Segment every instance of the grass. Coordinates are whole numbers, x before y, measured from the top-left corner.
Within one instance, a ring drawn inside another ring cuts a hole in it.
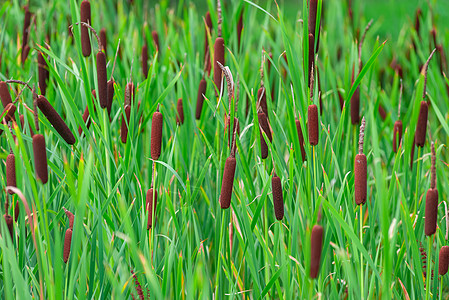
[[[438,201],[446,203],[449,185],[447,144],[449,135],[447,80],[440,72],[438,54],[429,63],[426,98],[430,101],[428,133],[424,147],[416,149],[412,171],[408,166],[425,80],[419,69],[430,53],[428,34],[433,23],[427,1],[410,1],[385,8],[386,2],[360,4],[354,17],[362,31],[371,18],[375,19],[362,47],[363,67],[351,86],[352,65],[358,61],[358,47],[348,20],[346,3],[334,0],[325,1],[318,55],[324,115],[319,116],[319,143],[312,147],[308,142],[307,107],[315,103],[319,107],[317,83],[311,95],[307,85],[308,43],[306,2],[282,1],[279,8],[274,1],[223,1],[223,37],[225,41],[225,61],[235,79],[240,76],[239,102],[230,100],[225,91],[219,100],[215,95],[212,74],[204,77],[208,86],[200,120],[195,119],[198,86],[204,72],[204,7],[210,10],[215,29],[209,41],[212,52],[215,39],[217,14],[214,0],[205,0],[206,6],[190,1],[162,1],[147,7],[146,1],[91,1],[93,29],[107,29],[107,71],[110,78],[119,39],[120,49],[113,75],[115,81],[111,120],[98,101],[92,101],[91,89],[98,90],[95,55],[85,59],[81,53],[80,26],[74,26],[73,43],[67,25],[79,22],[79,1],[30,2],[33,17],[29,40],[31,51],[24,65],[20,65],[24,3],[14,0],[0,3],[0,80],[15,79],[38,85],[37,49],[45,53],[50,75],[46,97],[76,136],[76,144],[69,146],[40,111],[38,132],[45,136],[50,178],[45,185],[36,180],[29,124],[35,133],[32,94],[26,88],[18,98],[16,117],[24,113],[25,127],[1,124],[0,157],[4,162],[11,150],[16,156],[17,195],[2,193],[0,213],[5,214],[5,201],[12,216],[17,202],[21,210],[12,242],[7,233],[0,236],[0,297],[7,299],[92,299],[127,299],[138,296],[137,278],[144,293],[158,299],[264,298],[281,299],[351,298],[443,299],[449,296],[448,276],[438,276],[438,251],[447,244],[444,205],[439,205],[437,233],[430,239],[424,236],[425,194],[430,185],[430,139],[436,143]],[[357,150],[359,125],[351,125],[349,102],[356,88],[360,86],[360,114],[367,119],[363,152],[367,158],[367,202],[361,208],[354,204],[354,160]],[[239,119],[240,134],[236,140],[236,168],[230,209],[221,210],[219,200],[225,162],[230,154],[226,116]],[[273,142],[259,128],[256,99],[260,83],[261,49],[273,53],[270,75],[265,65],[263,77]],[[397,119],[400,79],[389,66],[394,56],[404,70],[401,118],[403,125],[402,145],[396,154],[392,150],[393,124]],[[310,280],[311,235],[314,224],[324,227],[322,255],[317,279]],[[163,116],[162,147],[160,159],[152,161],[150,144],[152,117],[158,106]],[[135,105],[131,105],[127,143],[120,140],[126,83],[131,80],[136,86]],[[449,41],[443,22],[449,6],[441,1],[430,1],[439,39],[447,53]],[[283,186],[284,219],[276,221],[270,184],[275,171]],[[75,214],[70,255],[67,265],[63,261],[64,235],[69,225],[63,207]],[[146,191],[152,187],[159,193],[152,229],[147,231]],[[394,11],[414,11],[418,6],[423,9],[421,40],[414,34],[412,19]],[[148,79],[144,79],[139,58],[145,35],[149,44]],[[241,51],[237,49],[236,25],[242,8],[244,13]],[[434,279],[424,278],[420,247],[427,251],[427,266],[434,271]],[[300,120],[307,160],[303,163],[295,120]],[[183,98],[184,124],[176,125],[177,101]],[[261,160],[260,138],[267,140],[269,158]],[[156,53],[151,31],[158,31],[161,52]],[[81,115],[88,106],[92,122],[89,130]],[[6,166],[0,163],[2,187],[6,187]],[[23,88],[12,84],[10,91],[14,100]],[[341,112],[337,90],[341,91],[347,103]],[[381,103],[388,114],[383,121],[377,111]],[[1,233],[8,232],[3,217],[0,224]],[[416,53],[410,45],[413,38],[417,44]],[[92,54],[99,48],[92,39]],[[338,48],[342,49],[341,61],[337,59]],[[378,79],[383,68],[385,80]],[[282,56],[285,50],[288,66]],[[245,113],[248,98],[249,114]]]

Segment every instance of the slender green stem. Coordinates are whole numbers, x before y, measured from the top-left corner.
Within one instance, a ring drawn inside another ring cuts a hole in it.
[[[226,225],[225,218],[225,214],[226,210],[225,209],[221,209],[222,212],[221,221],[222,222],[220,232],[220,237],[218,253],[217,262],[217,273],[215,283],[215,292],[214,294],[216,298],[217,296],[218,288],[221,270],[221,251],[223,244],[223,237],[225,229],[225,223]]]
[[[426,300],[430,299],[430,286],[431,272],[432,254],[431,250],[432,244],[432,236],[429,236],[428,239],[428,246],[427,253],[428,251],[427,259],[426,278]]]
[[[361,281],[360,279],[361,296],[363,300],[364,298],[364,288],[363,271],[364,273],[363,266],[363,255],[364,254],[360,253],[360,275]],[[363,245],[363,205],[360,205],[360,216],[359,214],[360,220],[360,225],[359,229],[360,239],[361,244]]]
[[[415,202],[415,212],[418,213],[419,194],[420,172],[421,162],[420,156],[421,152],[421,147],[418,147],[418,156],[417,164],[416,183]]]

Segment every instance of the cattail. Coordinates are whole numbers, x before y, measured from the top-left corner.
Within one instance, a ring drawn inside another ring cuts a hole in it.
[[[235,173],[236,165],[236,158],[231,155],[226,159],[223,176],[221,191],[219,201],[222,209],[226,209],[230,207],[231,200]]]
[[[439,275],[444,275],[448,272],[449,260],[449,246],[442,246],[439,253]]]
[[[125,88],[125,97],[124,101],[125,105],[131,105],[134,99],[135,95],[135,87],[133,83],[132,82],[128,82]]]
[[[68,263],[67,262],[69,258],[71,248],[72,230],[73,229],[69,228],[66,231],[64,241],[63,257],[64,263]]]
[[[86,126],[89,130],[91,123],[91,119],[89,119],[90,114],[89,111],[88,106],[87,104],[84,112],[82,116],[84,124],[85,122],[86,124]],[[94,98],[96,98],[96,94],[95,90],[92,90],[92,94]],[[80,136],[82,132],[82,129],[80,125],[78,130],[79,134]],[[96,112],[95,108],[95,104],[94,107],[94,109]]]
[[[38,70],[39,86],[41,94],[44,95],[46,94],[47,85],[47,81],[49,76],[48,66],[45,60],[42,52],[38,52]]]
[[[221,85],[222,75],[222,71],[219,66],[218,62],[222,64],[223,65],[225,65],[224,53],[225,53],[224,43],[224,39],[220,37],[219,37],[215,40],[214,49],[214,81],[216,88],[217,86],[218,91],[220,91]],[[218,95],[217,91],[215,95]]]
[[[385,110],[385,109],[382,104],[379,104],[378,111],[379,114],[382,120],[385,121],[387,114]]]
[[[5,214],[4,217],[5,221],[11,237],[11,240],[13,240],[14,227],[13,226],[13,219],[9,214]]]
[[[283,195],[281,179],[275,174],[272,178],[272,186],[273,204],[275,212],[276,219],[280,221],[281,220],[283,219],[284,215],[284,206]]]
[[[423,147],[425,142],[427,126],[428,112],[428,105],[426,101],[421,101],[419,115],[416,127],[415,136],[415,142],[418,147]]]
[[[5,121],[10,121],[15,120],[14,115],[17,109],[15,105],[11,103],[10,103],[8,104],[7,104],[2,113],[4,116]]]
[[[311,86],[311,75],[313,71],[314,63],[314,37],[312,33],[309,33],[309,44],[308,63],[308,74],[307,81],[309,86]],[[313,1],[315,0],[311,0]]]
[[[17,222],[19,215],[20,212],[19,201],[17,200],[14,210],[14,218],[16,222]]]
[[[315,146],[318,144],[319,136],[318,112],[317,107],[315,104],[313,104],[308,106],[308,129],[309,141],[310,145]]]
[[[234,143],[235,139],[234,133],[238,136],[240,132],[239,122],[237,117],[234,117],[234,121],[232,131],[231,133],[231,120],[230,116],[227,116],[226,119],[226,128],[228,128],[228,146],[231,147]],[[232,138],[232,144],[231,141],[231,136]]]
[[[24,8],[25,12],[24,17],[24,23],[22,41],[22,50],[28,43],[29,29],[31,21],[31,12],[29,11],[29,7],[27,4]]]
[[[160,47],[158,34],[157,31],[153,30],[152,32],[152,36],[154,43],[156,47],[156,51],[158,52],[160,51]]]
[[[265,133],[271,143],[272,139],[272,136],[269,125],[268,120],[264,112],[259,112],[258,114],[258,118],[260,127],[260,131],[261,149],[261,155],[262,159],[266,159],[268,156],[268,146],[263,136],[262,131],[265,132]]]
[[[366,202],[367,194],[367,160],[365,154],[363,154],[364,133],[365,127],[365,118],[363,118],[362,123],[360,127],[359,144],[359,153],[355,156],[354,169],[354,186],[355,200],[357,205],[362,205]]]
[[[264,86],[261,86],[258,91],[257,94],[257,100],[260,104],[262,111],[268,119],[268,110],[266,96],[266,90]]]
[[[147,230],[151,229],[152,228],[153,216],[155,216],[156,212],[157,204],[157,190],[153,190],[153,188],[152,188],[148,190],[146,196],[146,209],[148,212],[148,217]],[[154,194],[154,200],[153,197],[153,192]]]
[[[97,76],[98,90],[99,94],[98,96],[100,103],[101,108],[106,108],[108,100],[107,95],[107,77],[106,60],[106,56],[104,52],[100,51],[96,54],[97,64]]]
[[[161,152],[162,135],[163,117],[161,113],[159,111],[159,107],[158,107],[152,118],[151,139],[151,157],[154,161],[155,160],[159,159]]]
[[[21,59],[22,64],[24,64],[28,56],[31,49],[29,45],[25,45],[22,50]]]
[[[107,82],[107,97],[108,95],[107,108],[108,114],[110,117],[112,105],[114,94],[114,81],[115,80],[111,79]]]
[[[431,182],[430,189],[428,189],[426,197],[425,210],[425,235],[429,236],[435,233],[437,224],[438,212],[438,191],[436,187],[436,159],[435,146],[432,141],[431,148]]]
[[[311,238],[311,257],[310,272],[310,276],[312,279],[317,278],[319,270],[322,250],[323,238],[324,228],[320,225],[314,225],[312,229]]]
[[[53,126],[60,135],[69,145],[73,145],[76,141],[74,135],[60,116],[53,107],[44,96],[40,95],[37,100],[37,105],[44,114],[48,120]]]
[[[124,111],[125,109],[125,114],[123,117],[122,115],[121,132],[121,139],[122,143],[126,143],[127,142],[128,130],[128,124],[126,124],[130,122],[131,105],[125,105]],[[126,115],[126,119],[125,120],[125,115]]]
[[[295,121],[298,135],[300,147],[302,159],[304,162],[306,159],[306,155],[304,145],[304,139],[301,127],[300,121],[298,120]]]
[[[3,106],[4,107],[6,107],[9,103],[13,103],[12,102],[11,96],[9,92],[9,88],[7,83],[3,81],[0,81],[0,96]]]
[[[145,42],[142,48],[141,57],[142,70],[145,80],[148,76],[148,47]]]
[[[207,86],[207,82],[203,79],[201,79],[198,90],[197,100],[196,111],[196,119],[199,120],[201,116],[202,109],[204,101],[204,96],[206,92]]]
[[[395,152],[396,153],[400,145],[401,140],[402,136],[402,129],[403,129],[401,120],[399,120],[394,123],[393,136],[393,152]]]
[[[10,154],[7,156],[6,163],[6,178],[7,186],[10,186],[17,187],[16,182],[16,175],[15,162],[15,158],[14,154]],[[9,194],[14,194],[14,191],[13,193],[10,189]]]
[[[73,230],[74,220],[74,214],[66,209],[64,207],[64,210],[69,220],[69,228]]]
[[[338,91],[338,95],[340,107],[341,111],[343,111],[344,103],[345,105],[344,99],[339,89]]]
[[[48,170],[46,150],[45,143],[45,139],[43,135],[41,134],[35,134],[33,137],[33,149],[35,164],[35,170],[37,179],[41,180],[43,184],[47,183],[48,179]]]
[[[212,21],[210,16],[210,12],[208,11],[206,14],[205,18],[206,26],[207,26],[205,29],[205,44],[204,57],[206,60],[207,54],[209,52],[208,35],[208,30],[211,35],[211,32],[213,28]]]
[[[101,49],[105,54],[107,57],[107,44],[106,29],[104,28],[103,27],[100,31],[100,35],[101,47],[102,45]]]
[[[82,53],[84,57],[89,57],[91,53],[91,46],[89,34],[89,30],[86,26],[81,26],[81,35]],[[81,21],[90,25],[91,23],[91,11],[90,2],[87,0],[83,0],[81,4],[80,11],[80,19]]]
[[[360,108],[360,93],[359,86],[358,86],[351,98],[350,102],[351,116],[351,123],[354,125],[358,124],[360,120],[359,112]],[[351,83],[354,84],[354,75],[355,69],[354,71],[355,66],[353,65],[351,80]]]
[[[184,116],[183,105],[182,98],[179,98],[177,104],[177,110],[176,121],[177,125],[182,125],[184,122]]]
[[[318,0],[310,0],[309,2],[309,6],[308,25],[308,32],[315,38],[316,19],[317,15],[317,8]]]
[[[419,7],[416,11],[415,18],[415,29],[416,33],[418,36],[418,37],[420,36],[419,31],[420,33],[420,19],[422,16],[422,11]]]
[[[240,49],[241,41],[241,36],[243,28],[243,8],[242,8],[239,19],[237,26],[237,31],[238,45],[238,49]]]

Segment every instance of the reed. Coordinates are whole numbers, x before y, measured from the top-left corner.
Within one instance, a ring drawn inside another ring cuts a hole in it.
[[[69,145],[73,145],[76,141],[73,134],[67,125],[53,107],[43,95],[39,95],[37,101],[37,105],[55,129],[60,135]]]
[[[45,140],[44,136],[41,134],[35,134],[32,139],[34,159],[35,165],[35,171],[37,180],[40,180],[43,184],[47,183],[48,179],[48,168],[46,151]]]

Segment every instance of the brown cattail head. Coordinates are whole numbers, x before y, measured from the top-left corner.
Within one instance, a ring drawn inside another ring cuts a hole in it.
[[[359,112],[360,108],[360,91],[358,86],[357,88],[352,96],[350,101],[351,117],[351,123],[354,125],[358,124],[360,120]],[[355,70],[355,66],[353,65],[351,80],[351,83],[354,84],[354,80],[355,73],[354,75]]]
[[[148,212],[148,217],[147,230],[151,229],[152,228],[153,216],[155,216],[156,212],[157,204],[157,190],[153,190],[153,188],[152,188],[148,190],[146,196],[146,209]],[[153,191],[154,193],[154,200],[153,197]]]
[[[105,53],[106,57],[107,55],[107,44],[106,29],[103,27],[100,31],[100,40],[102,48],[101,50]]]
[[[11,103],[7,104],[2,113],[2,116],[4,113],[4,117],[5,121],[9,122],[10,121],[15,120],[14,115],[17,109],[15,105]]]
[[[153,115],[152,119],[151,136],[151,157],[154,161],[155,160],[159,159],[161,152],[162,135],[163,117],[161,113],[160,113],[158,109]]]
[[[72,145],[76,142],[74,135],[60,116],[53,107],[44,96],[40,95],[37,100],[37,105],[44,114],[48,120],[53,126],[60,135],[68,144]]]
[[[241,36],[243,28],[243,10],[242,8],[239,19],[237,26],[237,31],[238,45],[238,49],[240,49],[241,41]]]
[[[257,101],[258,101],[263,113],[268,117],[268,112],[266,96],[266,90],[264,86],[261,86],[258,91],[257,94]]]
[[[142,70],[145,79],[146,79],[148,75],[148,47],[145,43],[142,48],[141,56]]]
[[[226,209],[230,207],[231,200],[235,173],[236,165],[236,161],[235,157],[231,156],[229,156],[226,160],[224,170],[221,191],[219,201],[222,209]]]
[[[304,145],[304,139],[301,127],[300,120],[297,120],[295,121],[298,135],[300,147],[302,159],[304,162],[306,159],[306,155]]]
[[[89,129],[90,125],[91,125],[91,118],[90,120],[89,118],[90,115],[89,113],[88,106],[87,104],[84,112],[82,116],[84,124],[85,122],[86,123],[86,127]],[[80,136],[82,132],[82,128],[80,125],[78,129],[79,134]],[[86,122],[89,119],[87,123]]]
[[[24,23],[22,41],[22,48],[24,48],[28,43],[29,30],[31,19],[31,12],[29,11],[29,7],[27,4],[24,8],[25,13],[24,18]]]
[[[422,11],[419,7],[416,11],[415,18],[415,29],[416,33],[418,36],[419,38],[420,34],[420,19],[422,16]]]
[[[261,149],[261,155],[262,159],[266,159],[268,156],[268,147],[267,143],[264,138],[262,132],[266,132],[265,133],[271,143],[272,139],[272,136],[269,125],[268,120],[264,112],[259,112],[258,114],[258,118],[260,127],[260,131]]]
[[[158,34],[157,31],[153,30],[152,32],[152,36],[154,43],[156,47],[156,51],[160,52],[158,51],[160,51],[160,47]]]
[[[318,112],[317,107],[315,104],[313,104],[308,106],[308,129],[309,141],[310,145],[315,146],[318,144],[319,136]]]
[[[45,140],[44,136],[40,134],[35,134],[33,137],[33,149],[35,164],[35,170],[37,179],[42,181],[43,185],[44,184],[48,181],[48,168],[46,151]]]
[[[310,276],[312,279],[317,278],[319,270],[322,250],[323,238],[324,230],[322,226],[320,225],[315,225],[312,229],[311,238],[311,257],[310,272]]]
[[[74,214],[66,209],[64,207],[64,210],[69,220],[69,228],[73,230],[74,220]]]
[[[7,156],[6,163],[6,178],[7,186],[10,186],[17,187],[16,182],[16,175],[15,162],[15,158],[14,154],[10,154]],[[13,193],[10,189],[9,194],[14,194],[14,191]]]
[[[425,207],[425,236],[429,236],[433,235],[436,231],[438,214],[438,191],[435,187],[435,189],[430,189],[427,191]]]
[[[9,92],[9,88],[7,83],[3,81],[0,81],[0,96],[3,106],[4,107],[6,107],[9,103],[13,103],[12,102],[11,96]]]
[[[99,97],[98,96],[100,103],[101,108],[106,108],[107,106],[108,99],[107,98],[107,75],[106,60],[106,56],[104,52],[100,51],[96,54],[97,64],[97,78]]]
[[[403,121],[399,120],[394,123],[393,138],[393,152],[395,152],[395,154],[400,146],[400,142],[401,142],[403,126],[402,127],[402,122]]]
[[[81,35],[82,53],[84,57],[89,57],[91,53],[91,46],[89,34],[89,30],[86,26],[81,26]],[[81,21],[90,25],[91,23],[91,11],[90,2],[87,0],[83,0],[81,4],[80,11],[80,19]]]
[[[344,102],[345,104],[344,99],[340,91],[341,90],[338,90],[338,94],[340,106],[341,111],[343,110],[344,104]]]
[[[16,222],[17,222],[19,215],[20,212],[19,201],[17,200],[14,210],[14,218]]]
[[[212,21],[210,16],[210,12],[209,11],[206,13],[205,20],[207,28],[205,28],[205,43],[204,58],[206,59],[207,54],[209,50],[208,40],[208,36],[207,32],[209,31],[210,35],[213,28]]]
[[[29,45],[28,44],[24,46],[22,50],[21,59],[22,64],[24,64],[28,56],[31,49]]]
[[[311,81],[313,69],[315,64],[314,63],[314,55],[315,57],[314,48],[314,37],[312,33],[309,33],[309,44],[308,63],[308,76],[307,78],[308,86],[311,86]],[[313,1],[315,0],[311,0]]]
[[[387,113],[383,105],[381,104],[379,104],[378,111],[379,114],[382,120],[385,121],[386,117],[387,117]]]
[[[5,221],[11,237],[11,240],[13,240],[14,229],[13,224],[13,219],[9,214],[5,214],[4,217]]]
[[[281,220],[283,219],[284,215],[284,208],[283,193],[281,180],[275,173],[272,179],[272,186],[273,204],[275,212],[276,219],[280,221]]]
[[[204,96],[206,92],[207,86],[207,82],[203,79],[201,79],[198,90],[197,100],[196,111],[196,119],[199,120],[201,116],[202,109],[204,101]]]
[[[131,105],[135,97],[135,87],[133,83],[132,82],[128,82],[125,88],[125,97],[124,101],[125,105]]]
[[[126,143],[127,142],[128,132],[128,125],[130,121],[131,106],[129,105],[125,105],[124,111],[125,109],[125,114],[123,117],[122,115],[121,132],[121,139],[122,143]],[[126,115],[126,119],[125,118]]]
[[[214,82],[216,86],[218,91],[220,91],[221,85],[222,75],[222,71],[218,63],[217,62],[222,63],[220,64],[225,65],[225,60],[224,55],[225,51],[224,44],[224,39],[220,37],[219,37],[215,40],[214,49]],[[220,94],[216,91],[216,95]]]
[[[439,275],[444,275],[448,272],[449,262],[449,246],[442,246],[439,253]]]
[[[355,158],[354,175],[355,200],[357,205],[362,205],[366,202],[367,194],[367,162],[365,154],[357,154]]]
[[[183,105],[182,98],[179,98],[177,104],[177,110],[176,121],[177,125],[182,125],[184,122],[184,116]]]
[[[64,263],[68,263],[67,262],[69,258],[71,248],[72,230],[73,229],[69,228],[66,231],[64,241],[63,257]]]
[[[38,52],[38,70],[39,86],[41,94],[44,95],[46,94],[47,85],[47,81],[49,77],[48,65],[47,64],[45,60],[42,52]]]
[[[107,104],[107,108],[108,114],[110,117],[112,105],[114,94],[114,81],[115,80],[111,79],[107,82],[107,99],[108,97]]]
[[[415,142],[418,147],[423,147],[425,143],[428,115],[428,105],[426,101],[421,101],[419,115],[416,127],[415,136]]]
[[[317,13],[317,8],[318,0],[310,0],[309,2],[309,6],[308,25],[308,31],[310,35],[311,33],[314,38],[315,36],[316,21]]]

